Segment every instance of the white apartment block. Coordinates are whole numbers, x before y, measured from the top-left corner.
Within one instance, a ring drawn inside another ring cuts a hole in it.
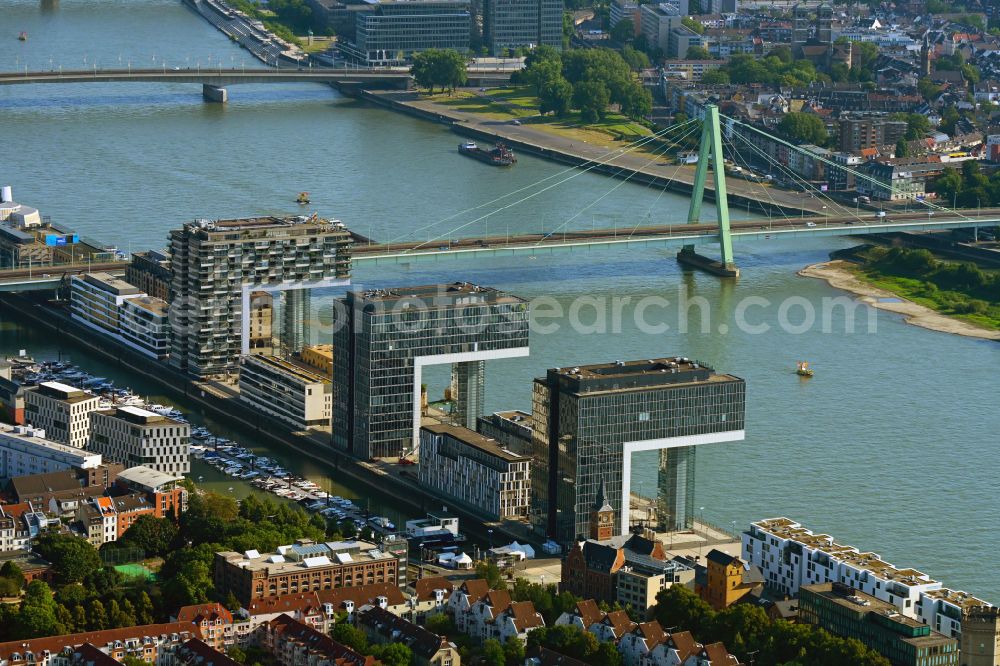
[[[463,427],[443,424],[430,424],[422,427],[420,433],[419,478],[422,483],[483,512],[495,519],[528,519],[530,506],[530,458],[516,454],[504,448],[496,441]]]
[[[312,428],[330,428],[332,420],[332,385],[330,379],[311,369],[274,356],[264,355],[242,356],[239,377],[240,400],[264,413],[272,415],[300,431]]]
[[[0,478],[8,478],[71,469],[88,469],[100,466],[102,462],[102,455],[95,453],[47,440],[45,431],[26,426],[12,426],[0,425]]]
[[[73,318],[93,328],[117,335],[119,331],[119,311],[125,299],[132,296],[145,296],[141,290],[119,278],[106,273],[90,273],[83,276],[72,275],[70,283],[71,313]]]
[[[109,460],[122,463],[128,468],[142,465],[157,471],[180,476],[190,472],[189,448],[190,425],[137,407],[120,407],[115,409],[96,411],[91,414],[91,449],[102,453]]]
[[[742,536],[742,556],[744,560],[760,568],[764,575],[766,584],[783,593],[797,595],[801,586],[833,582],[841,583],[896,606],[902,614],[928,624],[933,630],[956,638],[961,634],[961,621],[970,608],[991,605],[964,592],[950,590],[923,573],[913,569],[895,567],[873,552],[862,552],[854,546],[838,544],[830,535],[816,534],[790,519],[781,517],[754,522]]]
[[[47,437],[52,441],[80,449],[84,448],[89,440],[89,413],[99,408],[99,398],[74,387],[56,382],[44,382],[38,386],[25,390],[25,422],[45,432]]]

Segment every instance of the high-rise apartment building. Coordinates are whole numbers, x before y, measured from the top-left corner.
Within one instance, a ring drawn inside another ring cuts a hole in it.
[[[44,382],[35,387],[26,389],[24,393],[25,409],[24,421],[28,424],[45,431],[47,438],[52,441],[80,449],[84,448],[89,440],[89,413],[99,408],[99,398],[80,389],[57,382]]]
[[[528,308],[526,300],[488,287],[463,282],[348,293],[343,302],[344,321],[335,322],[334,343],[333,401],[334,405],[333,445],[362,458],[397,457],[411,453],[419,443],[420,399],[423,367],[451,363],[456,380],[459,399],[455,421],[473,430],[484,400],[482,376],[485,361],[528,355]]]
[[[744,439],[745,387],[743,379],[715,372],[711,367],[685,358],[673,357],[552,369],[534,382],[533,403],[535,465],[546,472],[532,479],[537,506],[536,527],[561,542],[569,542],[589,532],[590,510],[605,483],[608,502],[614,512],[617,535],[629,532],[632,457],[637,451],[659,451],[659,471],[657,513],[661,530],[687,529],[693,526],[695,446],[702,444]]]
[[[355,39],[352,44],[343,44],[340,49],[348,57],[369,65],[402,65],[415,53],[430,49],[452,49],[465,54],[469,49],[472,19],[469,0],[364,0],[371,10],[356,12]]]
[[[683,16],[675,6],[664,3],[658,4],[645,4],[641,6],[641,29],[650,48],[659,48],[666,54],[670,46],[670,34],[673,29],[682,26]]]
[[[483,0],[483,38],[493,56],[503,56],[505,52],[522,47],[549,46],[561,50],[562,42],[562,21],[563,5],[562,0]]]
[[[91,414],[91,450],[102,453],[107,460],[122,463],[128,468],[141,465],[166,474],[183,475],[190,472],[189,449],[190,425],[137,407],[119,407],[113,409],[96,411]]]
[[[346,283],[350,274],[352,237],[342,223],[314,217],[270,217],[224,220],[198,220],[170,233],[170,253],[173,284],[171,307],[173,333],[170,364],[200,378],[238,370],[238,356],[250,352],[250,318],[242,315],[250,310],[250,292],[255,291],[285,291]],[[307,315],[293,307],[286,307],[284,315],[295,322],[305,322]],[[288,306],[299,302],[295,297]]]

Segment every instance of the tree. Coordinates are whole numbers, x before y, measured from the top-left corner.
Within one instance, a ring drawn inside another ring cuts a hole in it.
[[[51,590],[47,584],[39,580],[35,580],[28,584],[17,618],[16,634],[20,638],[35,638],[62,634],[66,632],[66,626],[61,624],[57,615],[57,605],[53,597]]]
[[[157,518],[151,515],[141,515],[122,536],[120,540],[126,545],[139,547],[148,555],[165,555],[179,532],[175,523],[167,518]]]
[[[402,643],[389,643],[373,651],[378,660],[382,662],[385,666],[409,666],[413,657],[413,653],[410,647]]]
[[[783,134],[794,140],[822,146],[827,142],[828,136],[825,126],[820,118],[814,114],[798,112],[790,112],[784,116],[778,126],[779,131]]]
[[[651,65],[650,59],[646,53],[631,46],[625,46],[621,53],[622,57],[633,71],[640,71],[644,69],[648,69]]]
[[[699,35],[704,33],[705,27],[701,22],[694,19],[688,16],[684,16],[681,21],[682,25],[688,28]]]
[[[635,23],[630,19],[626,18],[619,21],[611,30],[610,36],[612,40],[619,44],[625,45],[630,43],[635,38]]]
[[[711,59],[711,55],[705,47],[695,45],[689,47],[686,54],[686,59],[691,60],[707,60]]]
[[[456,87],[464,84],[467,79],[466,63],[464,57],[459,52],[452,49],[430,49],[414,54],[412,60],[411,73],[419,86],[426,87],[432,94],[436,86],[453,91]]]
[[[573,87],[566,79],[560,76],[547,82],[539,89],[539,110],[541,114],[552,113],[560,117],[567,114],[571,107],[573,96]]]
[[[523,640],[515,636],[510,638],[504,643],[503,648],[505,659],[505,666],[520,666],[524,663],[525,657],[525,644]]]
[[[701,82],[706,85],[728,85],[730,82],[729,74],[724,70],[720,69],[709,69],[702,74]]]
[[[104,606],[99,599],[94,599],[90,604],[87,615],[88,617],[88,628],[92,631],[97,631],[109,628],[109,618]]]
[[[909,154],[909,149],[907,143],[903,138],[897,141],[895,149],[895,158],[907,157]]]
[[[226,654],[232,659],[242,664],[246,664],[247,658],[246,652],[240,647],[236,645],[233,645],[226,649]]]
[[[485,666],[505,666],[506,662],[506,657],[503,647],[497,639],[488,639],[483,643],[482,650],[482,661]]]
[[[361,630],[345,622],[341,622],[336,624],[331,632],[331,637],[336,641],[360,653],[365,654],[368,650],[368,642],[366,634]]]
[[[443,612],[439,612],[429,616],[425,622],[425,627],[430,631],[440,636],[454,636],[457,630],[451,616]]]
[[[132,655],[126,655],[122,658],[121,663],[125,666],[151,666],[151,663],[140,658]]]
[[[136,603],[136,622],[140,625],[145,625],[154,623],[154,608],[151,600],[146,591],[142,591],[137,598]]]
[[[34,548],[39,555],[51,563],[56,582],[61,585],[81,581],[89,574],[101,569],[101,562],[97,552],[91,544],[85,540],[77,537],[65,534],[48,533],[40,536],[36,539]]]
[[[695,635],[702,641],[709,640],[702,636],[700,632],[714,614],[711,607],[693,592],[681,585],[674,585],[657,593],[654,611],[654,618],[664,627],[681,627]]]
[[[581,117],[584,122],[593,123],[602,119],[610,102],[610,93],[606,84],[599,81],[581,81],[574,86],[573,102],[575,107],[579,108],[581,112]]]
[[[24,586],[25,579],[22,570],[17,564],[12,561],[6,561],[0,569],[0,577],[13,581],[19,588]]]
[[[506,589],[506,584],[501,573],[499,568],[494,562],[482,561],[476,565],[476,574],[477,578],[485,579],[490,589]]]

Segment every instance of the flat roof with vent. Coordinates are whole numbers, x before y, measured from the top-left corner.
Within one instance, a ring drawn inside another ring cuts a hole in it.
[[[621,361],[549,369],[547,373],[550,384],[558,382],[560,386],[572,392],[585,393],[608,391],[639,390],[702,382],[743,381],[737,377],[725,374],[717,374],[711,366],[685,357],[677,356],[641,360]]]

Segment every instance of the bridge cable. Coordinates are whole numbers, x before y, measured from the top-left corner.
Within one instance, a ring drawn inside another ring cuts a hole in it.
[[[416,234],[465,214],[499,202],[505,199],[540,185],[548,181],[578,170],[587,165],[592,165],[575,175],[583,173],[606,163],[621,155],[640,147],[665,134],[695,121],[694,119],[674,125],[652,134],[588,160],[578,165],[571,166],[563,170],[488,201],[455,213],[439,220],[423,226],[390,240],[388,244],[399,241],[409,235]]]
[[[778,172],[786,175],[792,183],[801,183],[802,190],[808,192],[815,190],[819,194],[819,198],[826,200],[834,207],[842,210],[846,212],[847,216],[855,217],[858,221],[863,221],[861,217],[849,209],[833,199],[826,193],[816,187],[794,172],[789,166],[781,164],[777,159],[770,155],[741,135],[737,133],[735,136],[744,141],[745,144],[763,158],[766,163],[775,168]],[[786,220],[790,222],[794,219],[785,214]],[[803,151],[804,154],[813,155],[807,151]]]
[[[585,206],[536,242],[536,246],[542,244],[545,239],[555,234],[586,211],[625,184],[642,169],[658,161],[666,151],[673,147],[667,143],[655,152],[652,159],[635,169],[630,169],[631,173],[625,178],[621,180],[606,192],[590,203]],[[697,127],[693,127],[681,138],[685,138],[697,129]],[[613,175],[616,177],[627,169],[623,167]]]
[[[493,215],[497,213],[522,203],[575,178],[597,167],[610,161],[613,157],[603,162],[596,162],[592,165],[560,181],[556,182],[511,203],[507,204],[456,227],[436,237],[420,243],[404,252],[411,252],[431,243],[440,241],[442,236],[446,237]],[[636,142],[624,152],[629,152],[659,137],[667,131],[672,131],[687,124],[687,122],[680,125],[673,126],[663,131],[655,133],[640,142]],[[540,180],[536,185],[552,177]],[[507,197],[499,197],[502,199]]]
[[[732,140],[724,131],[721,138],[730,146],[735,160],[742,160],[743,165],[752,172],[754,169],[750,167],[750,162],[749,158],[744,157]],[[772,195],[770,191],[763,182],[758,182],[764,195],[765,195],[775,209],[784,217],[787,222],[790,219],[786,211],[784,206],[778,204]],[[770,211],[768,211],[769,227],[771,216]],[[753,187],[749,192],[753,193]]]
[[[855,176],[857,178],[876,185],[880,188],[884,188],[884,183],[873,177],[850,168],[845,165],[838,164],[819,155],[808,153],[812,159],[815,159],[835,168],[840,169]],[[771,135],[752,125],[745,123],[724,115],[720,114],[720,117],[725,118],[733,123],[749,129],[767,138],[778,142],[794,150],[802,152],[804,150],[787,141]],[[924,205],[953,214],[971,221],[975,219],[962,213],[957,210],[949,208],[923,200]]]

